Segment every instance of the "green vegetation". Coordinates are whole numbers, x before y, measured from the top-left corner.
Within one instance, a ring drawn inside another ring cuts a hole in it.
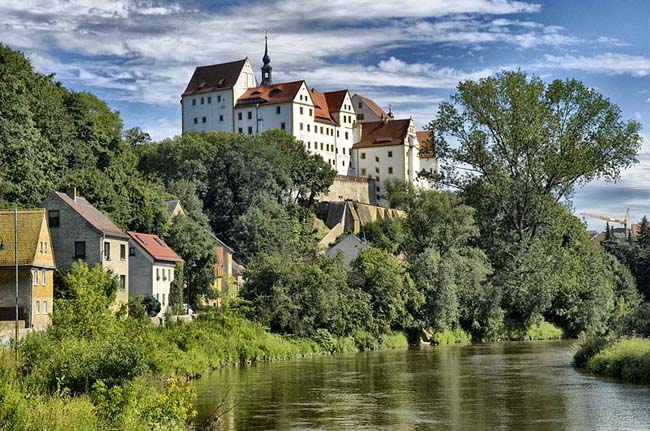
[[[471,342],[471,337],[466,332],[459,328],[452,329],[446,329],[442,331],[437,331],[433,334],[431,343],[434,345],[442,345],[463,344]]]
[[[582,346],[575,356],[576,364],[581,365],[593,373],[618,378],[630,382],[650,384],[650,339],[633,338],[628,340],[624,338],[613,341],[601,340],[591,340]]]

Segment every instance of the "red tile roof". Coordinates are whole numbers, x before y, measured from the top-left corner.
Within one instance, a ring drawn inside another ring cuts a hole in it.
[[[105,215],[99,211],[86,200],[85,198],[77,196],[75,200],[65,193],[59,192],[54,192],[54,194],[79,214],[93,227],[97,230],[106,235],[123,239],[128,239],[128,236]]]
[[[419,154],[420,158],[435,158],[435,145],[430,139],[432,134],[428,131],[418,131],[416,133],[417,139],[420,145],[420,152]]]
[[[378,116],[381,118],[390,118],[386,112],[378,105],[371,99],[361,95],[357,93],[358,94],[354,94],[359,98],[360,98],[363,103],[366,106]]]
[[[132,240],[147,252],[150,256],[159,261],[176,262],[182,262],[181,258],[155,234],[147,234],[128,231],[128,234]]]
[[[333,125],[339,125],[332,116],[331,113],[327,98],[325,93],[320,92],[312,88],[310,91],[315,108],[314,116],[316,121]]]
[[[344,101],[347,94],[348,94],[348,90],[340,90],[338,91],[328,92],[324,93],[329,109],[330,113],[335,113],[340,112]]]
[[[286,103],[294,100],[304,81],[301,80],[292,82],[280,83],[269,86],[261,86],[249,88],[237,101],[237,107],[255,104],[263,104]]]
[[[205,66],[201,66],[196,68],[191,79],[182,95],[183,96],[233,88],[244,66],[246,59],[242,59],[237,61]]]
[[[403,120],[379,121],[361,123],[357,123],[362,127],[361,132],[361,141],[353,145],[353,148],[363,148],[379,146],[388,146],[403,145],[408,133],[408,130],[411,123],[411,119],[401,119]]]

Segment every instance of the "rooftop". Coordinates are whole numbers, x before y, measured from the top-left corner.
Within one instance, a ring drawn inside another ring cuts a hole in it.
[[[411,119],[403,119],[401,120],[381,121],[367,122],[358,124],[362,127],[361,136],[361,141],[354,144],[352,148],[364,148],[380,146],[389,146],[402,145],[407,136],[409,127],[411,124]]]
[[[74,199],[71,198],[68,194],[59,192],[52,193],[82,216],[89,224],[97,230],[106,235],[118,238],[127,239],[130,238],[105,215],[99,211],[84,198],[79,196]]]
[[[187,96],[199,93],[229,89],[234,86],[240,74],[247,59],[244,59],[231,62],[197,67],[194,72],[182,96]]]
[[[129,237],[142,248],[152,257],[156,260],[160,261],[175,262],[182,262],[181,258],[155,234],[147,234],[128,231]]]
[[[47,229],[47,225],[45,219],[45,209],[40,208],[38,209],[30,209],[18,210],[18,266],[33,266],[35,262],[37,253],[39,249],[39,239],[43,229]],[[0,245],[0,267],[13,267],[15,264],[15,239],[14,234],[15,228],[14,210],[0,210]],[[46,266],[54,268],[54,259],[51,253],[51,244],[49,244],[49,253],[51,264]]]
[[[237,101],[237,108],[243,105],[260,104],[264,104],[283,103],[290,102],[294,100],[304,81],[300,80],[286,83],[280,83],[269,86],[261,86],[249,88]]]

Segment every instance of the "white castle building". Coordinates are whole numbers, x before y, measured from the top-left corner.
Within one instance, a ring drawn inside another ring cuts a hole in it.
[[[379,202],[386,203],[381,199],[382,183],[389,178],[397,178],[426,187],[430,184],[417,176],[424,169],[437,171],[437,164],[433,152],[424,150],[424,142],[418,141],[428,136],[416,131],[412,119],[393,119],[392,114],[384,112],[374,101],[358,94],[351,96],[347,89],[328,92],[321,92],[309,87],[304,80],[273,84],[272,69],[266,43],[262,69],[262,82],[258,84],[249,59],[207,66],[197,67],[182,96],[182,133],[213,131],[235,132],[254,135],[272,129],[284,130],[303,143],[310,153],[320,155],[341,176],[374,178]]]

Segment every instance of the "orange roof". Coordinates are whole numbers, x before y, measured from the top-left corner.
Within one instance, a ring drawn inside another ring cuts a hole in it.
[[[366,106],[378,116],[381,118],[390,118],[386,112],[378,105],[373,100],[361,95],[357,93],[356,96],[360,98],[365,105]]]
[[[403,119],[401,120],[381,121],[367,122],[358,124],[362,127],[361,132],[361,141],[353,145],[353,148],[364,148],[378,146],[388,146],[403,145],[408,133],[408,130],[411,123],[411,119]]]
[[[229,89],[234,86],[244,66],[246,59],[236,61],[212,65],[202,66],[196,68],[191,79],[182,96],[186,96],[199,93]]]
[[[431,140],[431,133],[428,131],[418,131],[416,133],[417,139],[420,145],[420,151],[419,156],[422,158],[435,158],[435,144]]]
[[[146,234],[129,231],[127,233],[131,238],[135,242],[156,260],[172,262],[180,262],[183,260],[155,234]]]
[[[286,103],[294,100],[304,81],[298,81],[276,84],[269,86],[261,86],[249,88],[237,101],[237,107],[244,105],[257,104],[263,104]]]
[[[334,125],[338,125],[334,119],[331,114],[330,109],[327,98],[325,93],[320,92],[314,89],[310,90],[311,95],[315,108],[314,117],[315,115],[315,121]]]

